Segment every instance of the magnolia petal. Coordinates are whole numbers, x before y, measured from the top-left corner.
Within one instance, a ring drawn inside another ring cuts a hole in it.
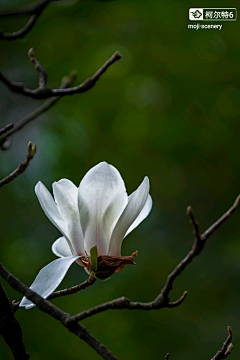
[[[119,217],[127,204],[127,196],[125,186],[120,174],[116,168],[104,162],[103,162],[90,169],[88,172],[80,183],[78,194],[78,202],[80,214],[80,219],[84,237],[84,245],[87,252],[89,255],[91,248],[97,245],[99,255],[106,255],[108,250],[111,233]]]
[[[30,288],[32,290],[43,297],[43,298],[47,298],[59,285],[62,281],[71,265],[80,257],[78,256],[68,256],[70,257],[60,258],[55,260],[41,269]],[[20,303],[19,307],[25,307],[27,310],[35,306],[33,303],[24,296]]]
[[[37,196],[41,206],[46,215],[49,219],[60,231],[63,235],[67,235],[67,226],[58,210],[57,206],[51,194],[41,181],[39,181],[35,187],[35,192]]]
[[[67,241],[65,237],[64,236],[59,238],[53,243],[52,247],[52,251],[56,256],[61,257],[68,257],[72,256],[72,253]]]
[[[127,205],[120,217],[113,231],[110,242],[109,248],[108,255],[113,256],[120,256],[121,252],[121,247],[124,236],[127,231],[133,223],[137,218],[144,207],[146,203],[148,197],[149,191],[149,181],[147,177],[145,177],[142,183],[134,193],[129,196],[129,200]]]
[[[66,179],[61,180],[53,183],[53,192],[59,213],[67,224],[68,228],[68,236],[70,240],[77,255],[85,255],[83,235],[81,227],[78,206],[78,189],[70,180]]]
[[[133,230],[148,216],[152,208],[152,199],[150,195],[149,194],[146,202],[142,210],[138,216],[129,228],[126,233],[124,237],[124,238]]]

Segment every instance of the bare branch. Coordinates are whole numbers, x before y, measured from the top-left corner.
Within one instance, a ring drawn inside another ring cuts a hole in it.
[[[11,123],[7,125],[3,128],[1,129],[0,130],[0,136],[6,133],[11,130],[14,126],[15,125]]]
[[[192,248],[187,255],[176,267],[168,276],[166,282],[159,295],[151,302],[146,303],[138,302],[133,302],[128,299],[124,297],[119,298],[94,307],[88,310],[82,312],[68,319],[69,322],[73,322],[75,323],[89,317],[104,311],[118,309],[127,309],[132,310],[136,309],[145,310],[158,310],[164,308],[172,308],[180,305],[185,299],[187,295],[187,292],[184,292],[182,296],[178,300],[174,302],[170,302],[168,297],[173,285],[174,280],[178,277],[188,264],[190,264],[194,257],[200,254],[206,242],[207,237],[206,234],[212,234],[213,230],[212,229],[209,233],[209,229],[216,228],[218,227],[236,210],[240,203],[240,197],[238,196],[232,207],[215,223],[209,227],[202,235],[195,237],[194,242]],[[192,214],[191,215],[192,219],[195,223],[195,227],[197,223],[194,217],[192,209],[191,210]],[[214,227],[216,223],[218,225]]]
[[[1,30],[0,31],[0,39],[13,40],[24,37],[24,36],[30,32],[30,31],[34,26],[37,20],[43,11],[47,6],[47,5],[53,1],[58,1],[56,0],[43,0],[31,6],[15,11],[16,10],[10,11],[4,11],[0,12],[0,17],[14,16],[31,15],[32,15],[27,23],[23,28],[18,31],[11,33],[6,33]]]
[[[73,95],[74,94],[81,93],[85,92],[89,90],[95,85],[98,80],[113,63],[121,59],[121,55],[119,52],[115,52],[105,63],[92,77],[86,80],[81,84],[77,86],[72,88],[56,89],[52,89],[45,86],[42,86],[35,89],[34,90],[26,88],[24,84],[19,82],[12,81],[5,76],[1,71],[0,73],[0,80],[12,91],[32,98],[39,99],[45,99],[57,96]]]
[[[28,50],[28,55],[31,62],[33,62],[34,65],[36,70],[37,70],[39,78],[39,88],[42,88],[46,86],[47,82],[47,78],[48,78],[47,74],[43,69],[39,62],[37,60],[34,55],[34,49],[32,48],[30,48],[29,52]]]
[[[15,124],[14,126],[10,127],[4,135],[0,136],[0,145],[2,146],[3,150],[5,150],[10,147],[6,144],[5,146],[5,142],[8,137],[21,129],[27,124],[43,113],[47,110],[59,100],[61,98],[58,96],[52,98],[48,100],[42,105],[38,108],[26,116]],[[76,78],[76,72],[72,70],[69,77],[67,76],[63,77],[62,82],[60,86],[60,88],[66,88],[72,85],[72,84]]]
[[[177,300],[173,302],[169,302],[167,306],[169,308],[173,308],[179,306],[181,304],[182,304],[186,297],[188,293],[189,292],[185,291],[184,292],[181,297]]]
[[[189,217],[190,223],[193,224],[194,230],[193,235],[194,233],[194,235],[197,239],[197,241],[201,241],[201,236],[199,230],[199,224],[196,220],[194,215],[193,210],[191,206],[188,206],[186,212],[186,213]]]
[[[213,224],[201,235],[201,239],[204,241],[217,229],[234,213],[239,205],[240,205],[240,194],[236,199],[232,207],[224,214]]]
[[[72,317],[67,313],[61,310],[47,300],[44,299],[39,295],[30,289],[19,280],[15,277],[6,269],[0,264],[0,276],[6,280],[12,288],[19,292],[26,297],[35,304],[42,311],[46,313],[62,323],[68,330],[76,335],[90,346],[101,356],[106,360],[117,360],[117,359],[108,348],[107,348],[96,339],[80,324],[74,324],[70,321],[68,323],[68,319]]]
[[[90,286],[96,282],[96,280],[91,274],[88,279],[82,283],[73,287],[55,292],[51,294],[48,298],[48,300],[52,300],[52,299],[64,296],[69,295],[76,293],[81,290],[85,289],[86,287]]]
[[[30,162],[33,158],[36,152],[36,143],[33,147],[31,142],[31,140],[28,145],[28,151],[26,161],[25,159],[24,163],[20,163],[16,170],[15,170],[9,175],[5,178],[0,181],[0,187],[1,187],[7,184],[12,181],[18,176],[26,170]]]
[[[227,358],[230,354],[233,348],[232,340],[233,334],[232,330],[230,326],[228,326],[228,336],[225,342],[224,342],[222,347],[211,360],[221,360]]]
[[[230,326],[228,326],[228,336],[225,342],[224,342],[222,347],[211,360],[222,360],[228,357],[230,354],[233,348],[232,340],[232,336],[233,336],[232,330]],[[165,357],[166,360],[169,360],[169,353],[167,353]]]
[[[14,316],[12,307],[11,302],[6,291],[0,281],[0,297],[1,301],[0,312],[0,335],[2,335],[6,343],[10,348],[12,352],[13,356],[15,360],[28,360],[30,357],[26,350],[22,340],[22,331],[20,326],[18,322]]]
[[[57,0],[42,0],[35,3],[36,4],[32,4],[29,6],[23,7],[17,10],[9,10],[1,11],[0,13],[0,17],[7,17],[18,16],[31,15],[35,14],[39,11],[39,7],[40,9],[45,5],[49,5],[47,4],[53,1],[59,1]]]
[[[177,276],[179,276],[185,268],[193,259],[195,257],[200,254],[203,249],[208,238],[218,227],[232,215],[240,204],[240,196],[238,196],[235,201],[232,207],[213,224],[202,234],[198,236],[198,224],[194,217],[193,211],[191,208],[191,219],[194,226],[196,235],[193,246],[191,250],[187,255],[177,266],[173,271],[168,277],[164,287],[161,292],[164,296],[168,296],[168,295],[172,288],[173,283]]]
[[[50,300],[64,296],[71,295],[80,291],[95,283],[97,279],[90,275],[88,279],[82,283],[73,287],[66,289],[54,292],[46,299],[49,300]],[[13,305],[13,311],[16,312],[19,308],[19,306],[20,302],[15,302],[11,305]]]

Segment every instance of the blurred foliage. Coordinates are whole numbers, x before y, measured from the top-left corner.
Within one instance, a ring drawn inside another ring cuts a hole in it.
[[[188,30],[188,8],[198,6],[209,7],[208,1],[197,2],[165,0],[71,1],[52,3],[44,12],[33,29],[25,38],[11,42],[2,41],[0,51],[2,70],[13,80],[22,81],[31,88],[37,87],[37,75],[27,56],[30,47],[34,47],[36,56],[48,74],[50,87],[58,87],[62,78],[76,68],[78,84],[90,76],[118,49],[124,57],[112,66],[90,92],[61,99],[58,104],[13,136],[13,143],[10,149],[0,153],[0,177],[5,177],[25,158],[28,140],[37,144],[38,152],[25,173],[1,190],[1,241],[0,260],[8,269],[25,283],[30,285],[40,268],[55,258],[51,251],[51,244],[60,234],[43,213],[34,192],[34,185],[40,180],[50,189],[53,182],[66,177],[77,184],[91,167],[103,160],[113,164],[122,174],[129,194],[139,185],[145,175],[149,176],[154,204],[151,215],[124,241],[122,253],[128,255],[138,248],[137,267],[128,266],[105,282],[97,282],[92,287],[72,296],[54,300],[56,305],[72,314],[123,295],[133,300],[150,301],[158,294],[168,274],[190,249],[192,244],[192,229],[185,214],[186,207],[191,204],[203,231],[231,206],[240,191],[240,152],[239,142],[240,122],[240,51],[239,22],[223,22],[223,30]],[[240,321],[240,225],[238,212],[210,238],[203,252],[177,280],[170,300],[175,301],[186,289],[190,293],[181,307],[150,312],[136,311],[109,311],[85,320],[83,324],[120,359],[163,359],[168,351],[172,359],[210,359],[220,347],[227,334],[227,324],[233,328],[235,348],[230,360],[239,359]],[[94,351],[51,318],[34,308],[28,311],[20,310],[16,315],[22,326],[25,345],[33,360],[47,359],[100,359]],[[42,103],[11,93],[0,83],[1,101],[1,127],[10,122],[15,123]],[[86,279],[86,273],[74,263],[60,288],[78,284]],[[16,31],[26,23],[25,18],[1,19],[1,28],[5,31]],[[0,10],[30,4],[27,0],[1,0]],[[1,339],[0,359],[11,359],[10,351]],[[226,0],[213,0],[210,5],[217,8],[230,6]],[[4,283],[12,299],[19,300],[21,296]],[[231,1],[231,7],[236,7],[240,2]]]

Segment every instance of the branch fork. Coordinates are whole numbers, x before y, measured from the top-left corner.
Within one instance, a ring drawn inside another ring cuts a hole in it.
[[[1,187],[11,182],[12,181],[26,170],[29,165],[31,160],[32,160],[36,153],[37,147],[36,149],[36,144],[34,145],[32,145],[31,140],[28,144],[28,149],[27,156],[26,160],[18,165],[17,169],[16,169],[9,175],[5,178],[0,181],[0,187]]]
[[[59,96],[71,95],[85,92],[91,89],[110,66],[117,61],[121,59],[121,54],[117,51],[112,55],[98,71],[91,77],[86,80],[81,84],[72,88],[52,89],[46,86],[47,80],[47,73],[43,69],[39,62],[35,59],[33,48],[31,48],[28,53],[30,59],[33,63],[38,73],[39,79],[39,86],[34,90],[27,88],[24,84],[20,82],[16,82],[11,80],[0,71],[0,79],[11,91],[36,99],[45,99],[54,97]]]

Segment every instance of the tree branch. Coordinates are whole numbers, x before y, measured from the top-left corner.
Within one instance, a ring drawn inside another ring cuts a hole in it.
[[[158,310],[164,308],[172,308],[180,305],[185,299],[187,295],[186,290],[183,294],[178,300],[174,302],[170,302],[168,297],[173,285],[174,280],[178,277],[188,264],[190,264],[194,257],[200,254],[203,249],[207,239],[225,220],[229,218],[232,213],[236,210],[240,203],[240,196],[238,196],[232,207],[218,220],[212,225],[201,235],[196,235],[192,248],[187,255],[175,268],[168,276],[166,282],[159,295],[151,302],[146,303],[138,302],[133,302],[128,299],[124,297],[119,298],[94,307],[88,310],[82,312],[68,319],[68,321],[75,323],[89,317],[104,311],[118,309],[127,309],[132,310],[136,309],[143,310]],[[195,234],[198,234],[198,225],[194,217],[192,209],[191,210],[190,219],[194,226]]]
[[[20,163],[16,170],[15,170],[9,175],[5,178],[0,181],[0,187],[1,187],[7,184],[12,181],[18,176],[26,170],[30,162],[33,158],[36,152],[36,143],[33,147],[31,142],[31,140],[28,145],[28,151],[26,161],[25,159],[24,163]]]
[[[211,360],[221,360],[227,358],[230,354],[233,348],[232,340],[233,334],[232,330],[230,326],[228,326],[228,336],[225,342],[224,342],[222,347]]]
[[[15,360],[28,360],[30,357],[26,350],[22,340],[22,331],[20,326],[18,322],[14,316],[12,307],[11,302],[6,291],[0,281],[0,297],[1,301],[0,312],[0,335],[2,335],[6,343],[10,348],[12,352],[13,356]]]
[[[214,223],[201,235],[201,239],[202,241],[206,241],[208,237],[226,221],[236,210],[237,208],[240,204],[240,194],[236,199],[232,207],[224,214]]]
[[[70,314],[67,313],[61,310],[47,300],[44,299],[39,295],[30,289],[19,280],[15,277],[6,269],[0,264],[0,276],[6,280],[11,287],[25,296],[31,301],[42,311],[51,316],[62,323],[68,330],[76,335],[90,346],[101,356],[106,360],[117,360],[117,359],[108,348],[107,348],[91,335],[87,330],[87,329],[80,324],[73,324],[72,322],[68,322],[68,318],[71,318]]]
[[[34,65],[36,70],[37,70],[39,78],[39,88],[44,88],[46,86],[47,82],[47,78],[48,78],[47,74],[42,67],[35,57],[34,54],[34,49],[32,48],[30,48],[29,52],[28,50],[28,55],[30,60]]]
[[[60,297],[73,294],[78,292],[78,291],[82,290],[95,283],[97,279],[90,275],[88,279],[82,283],[73,287],[66,289],[54,292],[48,297],[48,300],[51,300]]]
[[[34,26],[37,20],[43,11],[47,6],[47,5],[53,1],[58,1],[56,0],[43,0],[31,6],[15,11],[16,10],[10,11],[4,11],[0,12],[0,17],[16,16],[29,15],[27,14],[32,15],[27,23],[23,28],[18,31],[11,33],[6,33],[1,30],[0,31],[0,39],[13,40],[24,37],[24,36],[30,32],[30,31]]]
[[[90,286],[95,283],[97,279],[90,275],[88,279],[82,283],[73,287],[66,289],[54,292],[46,299],[49,300],[50,300],[64,296],[71,295]],[[19,306],[20,302],[14,302],[13,305],[13,311],[16,312],[19,308]]]
[[[228,336],[225,342],[224,342],[222,347],[211,360],[222,360],[228,357],[230,354],[233,348],[232,340],[232,336],[233,336],[232,330],[230,326],[228,326]],[[167,353],[165,357],[166,360],[169,360],[169,353]]]
[[[0,130],[0,136],[10,131],[14,126],[15,125],[11,123],[7,125],[3,128],[1,129]]]
[[[31,15],[35,14],[39,11],[39,7],[41,9],[43,5],[48,5],[48,3],[55,1],[59,1],[57,0],[42,0],[40,1],[39,1],[34,4],[28,5],[30,6],[23,7],[17,10],[9,10],[1,11],[0,13],[0,17],[23,16],[26,15]]]
[[[12,124],[7,125],[4,129],[1,130],[0,131],[0,135],[3,134],[5,135],[0,136],[0,144],[5,151],[10,146],[5,145],[5,141],[9,136],[23,128],[24,126],[46,111],[60,99],[60,98],[61,97],[57,96],[48,100],[38,108],[29,114],[19,121],[14,125]],[[60,88],[67,88],[72,85],[72,84],[76,78],[76,72],[72,70],[69,77],[65,76],[64,78],[63,76],[62,82],[60,86]],[[7,129],[7,126],[11,125],[13,125]],[[5,129],[7,131],[1,132],[1,131]]]
[[[87,79],[81,84],[77,86],[72,88],[58,89],[52,89],[46,86],[41,86],[33,90],[25,87],[24,83],[12,81],[5,76],[1,71],[0,74],[0,79],[11,91],[36,99],[44,99],[59,96],[71,95],[85,92],[89,90],[93,87],[104,72],[115,62],[121,59],[121,55],[117,50],[105,63],[92,77]],[[34,55],[30,52],[31,56]]]

